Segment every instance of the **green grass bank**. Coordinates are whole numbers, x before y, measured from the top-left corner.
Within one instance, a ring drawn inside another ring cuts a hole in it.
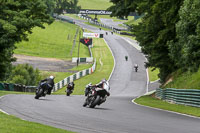
[[[46,29],[42,29],[37,27],[33,29],[33,33],[28,36],[29,40],[30,41],[24,41],[17,44],[16,43],[17,49],[13,52],[16,54],[20,54],[25,55],[42,57],[51,58],[56,58],[69,60],[73,57],[77,57],[78,53],[78,35],[76,39],[76,44],[74,50],[73,48],[73,41],[76,31],[77,27],[76,25],[56,20],[55,22],[50,25],[45,25]],[[81,45],[80,50],[80,57],[89,57],[89,52],[87,47],[83,47],[83,45]],[[73,49],[73,53],[71,54],[72,49]]]
[[[109,1],[111,0],[79,0],[78,3],[79,7],[80,5],[82,9],[90,9],[101,10],[105,10],[113,4]]]
[[[181,113],[191,115],[200,117],[200,108],[196,107],[182,105],[172,104],[158,99],[150,95],[151,96],[143,96],[135,100],[136,103],[143,105],[157,108],[167,110]],[[199,71],[194,73],[188,72],[183,72],[179,70],[171,75],[168,81],[169,83],[166,85],[162,87],[166,88],[170,88],[185,89],[200,89],[200,81],[199,83],[200,75],[200,68]]]
[[[103,39],[94,39],[93,41],[94,46],[92,49],[93,55],[95,59],[96,57],[97,64],[96,69],[94,73],[90,75],[88,75],[79,79],[74,82],[75,84],[75,88],[73,94],[74,95],[80,95],[84,94],[84,90],[86,85],[91,82],[93,84],[95,84],[99,82],[104,78],[108,79],[112,71],[114,64],[113,56],[112,55],[108,47],[104,41]],[[65,87],[54,93],[55,94],[60,94],[65,95]]]
[[[172,75],[169,79],[170,82],[165,86],[163,87],[166,88],[170,88],[185,89],[200,89],[200,81],[199,83],[200,77],[200,68],[198,71],[194,73],[190,72],[181,72],[180,70],[172,74]]]
[[[147,106],[161,109],[165,110],[172,111],[184,114],[186,114],[194,116],[200,117],[200,108],[188,106],[183,105],[171,104],[167,102],[160,100],[157,99],[151,96],[143,96],[141,97],[136,99],[135,102],[139,104]]]

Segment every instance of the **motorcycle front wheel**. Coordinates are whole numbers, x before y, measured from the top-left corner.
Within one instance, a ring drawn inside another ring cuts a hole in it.
[[[39,99],[40,96],[41,98],[43,91],[43,89],[39,89],[37,93],[36,91],[36,94],[35,99]]]

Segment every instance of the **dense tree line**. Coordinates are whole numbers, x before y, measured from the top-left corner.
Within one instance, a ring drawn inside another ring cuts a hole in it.
[[[64,10],[68,8],[75,8],[78,10],[80,7],[77,6],[78,0],[0,0],[0,81],[6,80],[9,76],[12,67],[11,62],[16,61],[13,57],[13,51],[16,47],[15,48],[15,44],[23,40],[28,40],[27,36],[32,33],[32,29],[37,26],[37,27],[46,28],[42,25],[45,23],[51,24],[53,22],[53,18],[51,16],[55,13],[59,14],[63,13]]]
[[[126,16],[131,12],[136,12],[143,16],[142,18],[142,22],[137,25],[133,25],[132,28],[133,33],[136,35],[136,39],[140,44],[142,48],[142,52],[147,56],[148,62],[146,62],[146,66],[149,67],[159,68],[160,72],[159,76],[163,82],[169,74],[179,69],[186,71],[188,70],[193,71],[198,70],[200,63],[200,9],[197,7],[200,7],[200,0],[164,0],[166,1],[158,0],[110,0],[115,4],[108,9],[113,11],[113,16],[117,16],[121,17]]]

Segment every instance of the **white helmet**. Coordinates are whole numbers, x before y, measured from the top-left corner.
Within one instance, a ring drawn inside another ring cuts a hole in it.
[[[54,75],[53,77],[52,75],[48,78],[53,79],[54,79]]]

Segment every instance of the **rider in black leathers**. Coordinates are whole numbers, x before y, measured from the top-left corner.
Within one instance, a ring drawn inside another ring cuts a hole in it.
[[[50,76],[50,77],[40,81],[41,83],[41,87],[45,89],[46,91],[46,89],[49,91],[46,93],[50,95],[52,90],[54,86],[54,79],[55,77],[54,76]]]

